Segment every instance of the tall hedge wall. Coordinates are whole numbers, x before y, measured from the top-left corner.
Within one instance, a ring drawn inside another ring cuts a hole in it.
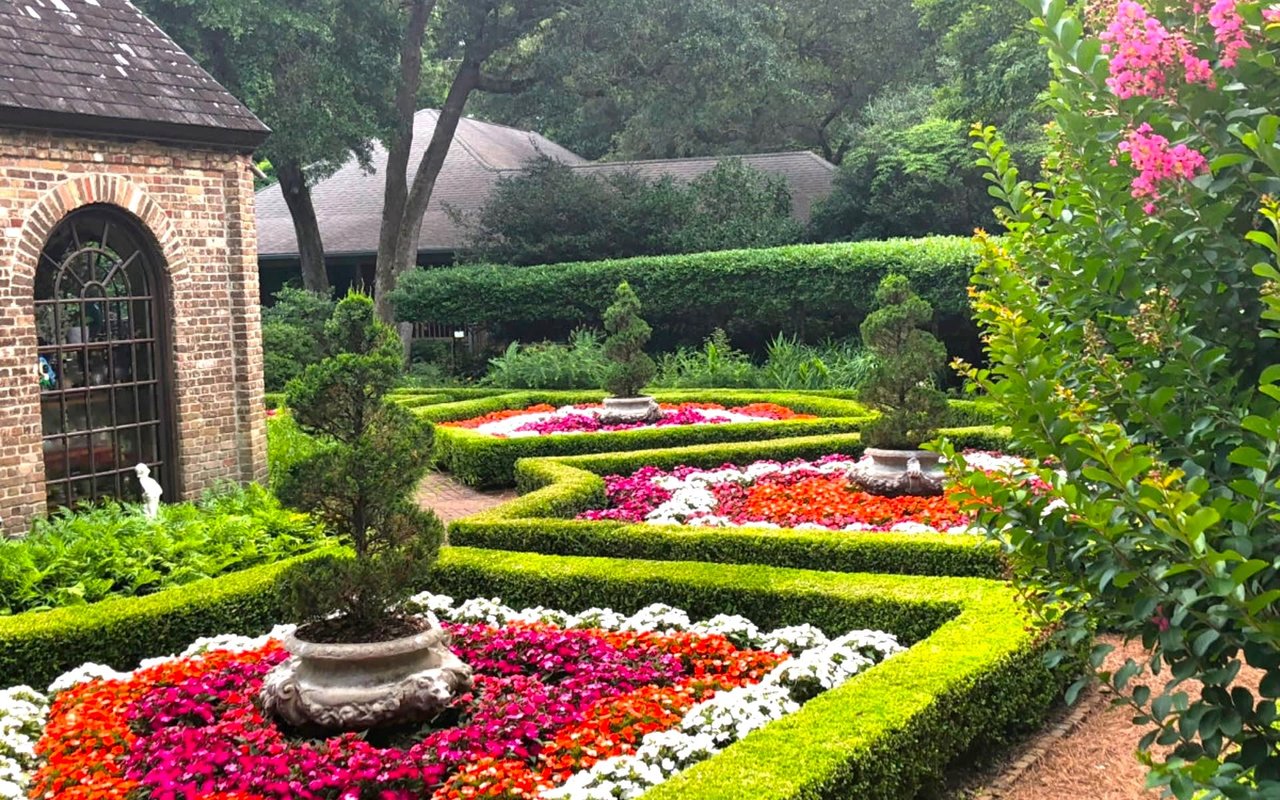
[[[398,318],[405,321],[455,320],[485,324],[501,338],[527,341],[563,337],[576,325],[598,326],[602,311],[620,280],[627,280],[642,298],[646,320],[656,329],[652,346],[662,350],[678,344],[697,344],[716,327],[724,328],[740,346],[755,348],[780,331],[798,334],[809,341],[854,335],[871,306],[876,285],[889,271],[908,275],[919,292],[935,306],[937,328],[951,354],[974,358],[980,354],[966,291],[976,259],[970,240],[958,237],[933,237],[717,252],[524,267],[481,265],[416,271],[403,277],[393,297]]]

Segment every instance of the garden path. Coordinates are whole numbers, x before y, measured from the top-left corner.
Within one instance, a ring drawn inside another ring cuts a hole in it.
[[[432,470],[420,483],[415,495],[415,499],[419,506],[425,509],[433,509],[445,524],[454,520],[490,509],[516,496],[515,490],[505,490],[484,492],[474,489],[454,480],[447,474]]]

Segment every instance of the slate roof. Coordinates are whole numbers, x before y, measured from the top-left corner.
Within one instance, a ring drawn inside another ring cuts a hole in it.
[[[465,234],[444,210],[447,206],[465,213],[479,209],[500,177],[517,174],[528,161],[542,154],[553,157],[584,173],[597,174],[631,170],[650,178],[669,174],[679,180],[690,180],[714,167],[719,159],[707,158],[617,162],[591,162],[536,133],[471,119],[462,119],[426,213],[419,243],[420,253],[451,253],[465,246]],[[374,173],[365,173],[353,160],[311,189],[326,256],[366,255],[376,253],[381,217],[386,151],[378,145],[373,154]],[[805,222],[815,201],[829,195],[836,166],[807,151],[736,156],[752,167],[783,176],[792,192],[794,216]],[[261,260],[287,260],[297,258],[297,246],[291,218],[278,184],[257,192],[258,251]],[[414,149],[410,159],[410,178],[431,137],[438,111],[426,108],[415,115]]]
[[[0,125],[251,149],[264,139],[270,130],[128,0],[0,0]]]

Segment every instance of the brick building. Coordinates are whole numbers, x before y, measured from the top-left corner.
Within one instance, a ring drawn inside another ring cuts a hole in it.
[[[193,496],[223,480],[241,482],[265,478],[265,439],[251,151],[269,131],[127,0],[8,0],[0,5],[0,406],[0,525],[7,535],[23,534],[31,519],[57,506],[109,497],[137,497],[136,463],[148,463],[170,501]]]

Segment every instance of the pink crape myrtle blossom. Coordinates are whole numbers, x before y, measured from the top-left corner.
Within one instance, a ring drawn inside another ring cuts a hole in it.
[[[1272,24],[1280,23],[1280,5],[1273,5],[1261,11],[1265,22]]]
[[[1239,51],[1251,47],[1245,37],[1243,17],[1239,13],[1236,0],[1216,0],[1208,13],[1208,19],[1215,32],[1215,41],[1223,48],[1221,63],[1223,67],[1230,68],[1235,66]]]
[[[1161,199],[1163,190],[1170,184],[1189,180],[1208,171],[1207,159],[1199,152],[1182,144],[1171,146],[1167,138],[1154,132],[1150,124],[1144,123],[1130,133],[1119,146],[1120,151],[1128,154],[1133,167],[1137,173],[1131,183],[1133,197],[1149,199],[1143,208],[1149,215],[1155,211],[1155,201]]]
[[[1196,55],[1193,47],[1182,33],[1169,31],[1161,21],[1151,16],[1141,4],[1132,0],[1122,0],[1117,7],[1114,17],[1100,37],[1103,42],[1103,51],[1111,56],[1107,85],[1121,100],[1137,96],[1159,98],[1169,96],[1169,76],[1179,77],[1186,83],[1197,83],[1214,86],[1212,69],[1208,61]]]

